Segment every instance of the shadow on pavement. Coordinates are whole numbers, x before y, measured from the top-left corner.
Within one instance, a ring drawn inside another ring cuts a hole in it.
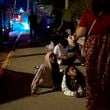
[[[9,70],[4,70],[3,74],[0,76],[0,103],[3,103],[13,100],[23,97],[31,95],[30,87],[32,80],[34,76],[33,74],[18,72],[13,71]]]

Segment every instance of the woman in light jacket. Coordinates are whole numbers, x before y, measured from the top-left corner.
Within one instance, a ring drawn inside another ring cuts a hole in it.
[[[56,89],[59,89],[60,85],[59,87],[60,83],[60,80],[61,76],[60,78],[59,66],[57,62],[57,60],[55,54],[51,52],[47,53],[45,56],[45,60],[44,65],[43,63],[37,71],[35,71],[36,73],[34,74],[36,74],[32,82],[31,87],[31,92],[32,94],[36,94],[36,93],[38,89],[38,87],[44,87]]]

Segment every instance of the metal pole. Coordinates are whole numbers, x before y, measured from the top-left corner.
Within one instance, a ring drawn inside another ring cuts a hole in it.
[[[16,11],[16,0],[15,0],[14,7]]]
[[[65,10],[67,10],[69,5],[69,0],[65,0]]]
[[[29,12],[29,0],[27,0],[27,12]]]

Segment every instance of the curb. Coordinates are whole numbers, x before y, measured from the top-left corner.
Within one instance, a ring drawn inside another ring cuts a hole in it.
[[[2,69],[6,69],[9,64],[10,60],[14,54],[14,51],[10,51],[5,60],[3,64],[2,65]]]

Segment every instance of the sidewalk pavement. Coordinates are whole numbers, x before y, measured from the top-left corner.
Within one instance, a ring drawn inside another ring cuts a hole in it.
[[[34,71],[33,67],[36,66],[38,66],[43,63],[44,59],[44,56],[46,52],[51,51],[49,50],[48,50],[44,47],[37,47],[35,48],[31,48],[17,49],[14,51],[9,53],[4,63],[4,64],[3,68],[5,69],[4,73],[0,79],[0,85],[1,89],[0,93],[0,110],[68,110],[66,109],[73,110],[85,110],[86,103],[85,98],[81,98],[71,97],[65,96],[62,91],[53,92],[41,94],[38,96],[33,97],[30,93],[30,85],[34,75],[33,71]],[[63,68],[65,67],[60,67]]]

